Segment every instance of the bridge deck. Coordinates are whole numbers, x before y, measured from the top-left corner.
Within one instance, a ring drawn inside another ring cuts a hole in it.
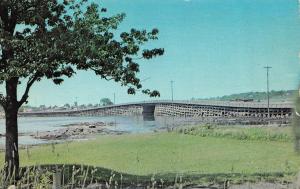
[[[191,105],[200,106],[221,107],[242,108],[247,108],[264,109],[268,107],[266,103],[256,102],[246,102],[224,101],[211,101],[207,100],[195,101],[174,101],[163,100],[159,101],[146,101],[130,103],[126,103],[113,105],[94,108],[87,109],[69,110],[51,111],[29,112],[23,112],[19,114],[24,114],[55,113],[73,113],[85,111],[90,111],[104,109],[117,107],[136,106],[140,106],[152,104],[155,105],[163,104],[168,105]],[[282,103],[271,103],[269,107],[272,109],[292,109],[293,107],[293,103],[289,102],[286,102]]]

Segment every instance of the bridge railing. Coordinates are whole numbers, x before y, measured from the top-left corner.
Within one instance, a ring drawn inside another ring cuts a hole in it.
[[[236,107],[240,107],[259,108],[268,108],[267,103],[261,102],[246,102],[226,101],[213,101],[207,100],[191,101],[185,100],[187,101],[182,100],[180,101],[160,100],[158,101],[147,101],[139,102],[139,104],[145,104],[149,103],[160,104],[179,104],[198,105],[217,106]],[[286,102],[282,103],[270,103],[270,108],[293,108],[293,103],[291,102]]]

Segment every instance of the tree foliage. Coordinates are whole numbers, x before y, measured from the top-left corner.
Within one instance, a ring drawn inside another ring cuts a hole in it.
[[[224,100],[228,100],[245,99],[262,100],[266,100],[267,98],[267,92],[245,92],[247,93],[242,93],[227,95],[219,97],[212,98],[210,99]],[[277,100],[288,100],[293,99],[296,91],[294,90],[283,90],[275,91],[273,90],[269,92],[269,95],[270,99]]]
[[[100,100],[100,104],[103,106],[113,105],[113,102],[108,98],[103,98]]]
[[[163,55],[164,49],[160,48],[150,49],[142,49],[143,45],[151,40],[156,40],[159,32],[156,28],[150,31],[133,29],[129,31],[120,33],[120,36],[115,36],[116,30],[118,26],[125,18],[125,14],[119,14],[109,17],[105,16],[107,9],[99,7],[99,5],[83,0],[0,0],[0,83],[9,81],[19,84],[21,80],[27,82],[24,94],[18,102],[19,107],[25,102],[27,102],[29,91],[34,82],[39,81],[44,78],[50,79],[57,85],[61,84],[65,78],[70,78],[79,70],[91,70],[102,79],[111,80],[118,82],[123,86],[128,87],[128,94],[135,94],[136,90],[142,88],[141,82],[137,75],[140,70],[139,65],[137,61],[141,59],[149,59]],[[159,92],[146,89],[142,92],[151,96],[159,96]],[[10,101],[1,95],[1,104],[5,107]]]

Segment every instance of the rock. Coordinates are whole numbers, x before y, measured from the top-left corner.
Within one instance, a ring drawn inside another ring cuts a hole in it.
[[[14,185],[12,185],[7,188],[8,189],[16,189],[16,186]]]
[[[106,188],[106,186],[101,184],[91,184],[87,186],[87,189],[99,189]]]
[[[102,126],[106,124],[103,122],[98,122],[97,121],[96,125]]]
[[[116,131],[108,129],[101,126],[107,126],[109,125],[102,122],[98,122],[96,123],[90,123],[70,124],[73,126],[68,126],[68,128],[62,128],[57,130],[51,131],[41,132],[38,134],[31,134],[34,138],[38,139],[51,140],[57,140],[76,139],[81,139],[86,138],[92,135],[98,134],[107,135],[105,134],[114,135],[120,135],[129,132],[120,131]]]

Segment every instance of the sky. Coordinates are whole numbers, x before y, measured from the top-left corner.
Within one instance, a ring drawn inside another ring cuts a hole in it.
[[[133,102],[138,101],[171,99],[171,86],[170,81],[174,80],[174,100],[187,100],[193,98],[203,98],[226,95],[235,93],[266,90],[266,71],[263,67],[267,65],[272,66],[270,73],[270,90],[281,90],[296,89],[298,85],[300,69],[299,59],[300,45],[300,22],[299,5],[297,0],[158,0],[101,0],[96,2],[108,9],[108,14],[126,13],[126,18],[119,28],[120,31],[127,31],[131,28],[146,29],[158,28],[160,32],[159,40],[150,43],[149,47],[161,47],[165,49],[165,56],[140,62],[141,68],[140,79],[149,78],[142,83],[145,88],[156,89],[160,91],[162,97],[153,99],[143,94],[127,95],[127,89],[116,83],[102,80],[91,72],[78,72],[76,76],[66,80],[61,86],[56,86],[50,81],[44,80],[34,85],[29,96],[29,105],[62,105],[66,103],[72,104],[77,99],[79,104],[98,103],[101,98],[107,97],[113,100],[114,92],[116,103]]]

